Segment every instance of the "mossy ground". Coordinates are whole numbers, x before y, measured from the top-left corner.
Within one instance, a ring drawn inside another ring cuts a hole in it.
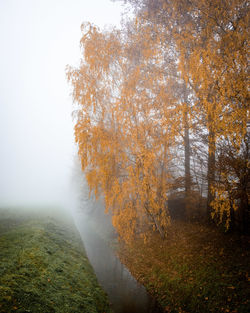
[[[128,267],[131,272],[148,290],[160,303],[167,312],[185,312],[194,313],[218,312],[245,313],[250,312],[250,280],[249,276],[250,266],[250,261],[249,238],[231,234],[224,234],[214,227],[205,224],[178,222],[173,222],[168,238],[164,241],[156,234],[152,234],[146,244],[139,240],[135,240],[131,246],[122,245],[118,253],[123,263]]]
[[[41,312],[48,313],[52,312],[65,313],[98,313],[110,312],[108,301],[106,295],[99,285],[92,268],[88,261],[80,239],[74,229],[73,225],[63,224],[53,219],[22,216],[15,213],[10,214],[8,210],[0,210],[0,312],[33,312],[37,313]]]

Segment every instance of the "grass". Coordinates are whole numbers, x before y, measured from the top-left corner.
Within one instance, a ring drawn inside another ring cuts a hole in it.
[[[250,265],[249,238],[230,234],[225,234],[216,229],[211,226],[195,223],[173,222],[168,238],[164,241],[156,234],[151,234],[147,243],[145,244],[139,239],[134,241],[130,246],[122,245],[118,252],[120,258],[125,265],[129,268],[131,272],[147,289],[160,303],[166,312],[203,312],[218,312],[245,313],[250,312],[250,280],[249,275]]]
[[[62,223],[50,218],[32,216],[32,219],[26,216],[20,216],[16,213],[11,214],[6,210],[0,210],[0,312],[36,312],[51,313],[49,312],[67,313],[74,312],[99,313],[110,312],[109,304],[106,295],[99,285],[92,268],[88,261],[83,247],[79,237],[72,225]]]

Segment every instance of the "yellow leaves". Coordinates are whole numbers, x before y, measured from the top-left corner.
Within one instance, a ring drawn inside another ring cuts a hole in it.
[[[160,54],[157,48],[160,41],[158,37],[153,40],[151,28],[140,20],[135,22],[137,28],[144,32],[144,37],[139,33],[132,34],[131,42],[121,50],[121,40],[119,32],[107,33],[102,33],[95,27],[89,24],[82,26],[83,36],[81,42],[84,54],[84,60],[78,70],[71,69],[70,78],[74,88],[74,100],[81,104],[75,127],[75,137],[78,144],[79,154],[89,187],[98,196],[99,192],[104,193],[106,209],[112,212],[114,225],[122,238],[128,242],[137,233],[146,233],[148,225],[153,225],[154,230],[165,229],[169,223],[169,217],[165,207],[166,197],[168,189],[166,172],[168,165],[166,158],[166,139],[170,143],[173,137],[172,129],[167,125],[170,119],[173,121],[174,115],[169,116],[169,110],[165,110],[168,100],[163,87],[157,96],[160,100],[157,108],[151,98],[154,92],[152,88],[157,80],[162,82],[163,76],[156,66],[152,66],[152,72],[145,71],[150,61],[158,58]],[[159,127],[163,118],[166,127]]]
[[[229,192],[226,187],[226,185],[221,185],[223,184],[217,185],[219,184],[212,186],[212,191],[214,195],[214,199],[211,203],[213,210],[211,214],[213,219],[217,218],[217,223],[220,224],[224,223],[227,231],[229,229],[231,220],[231,209],[236,211],[236,206],[234,202],[230,199]]]
[[[231,145],[239,150],[246,131],[248,106],[242,103],[247,103],[246,72],[247,64],[242,52],[246,38],[246,25],[240,21],[241,33],[229,28],[222,29],[228,22],[220,1],[215,4],[196,0],[194,6],[189,6],[186,1],[170,1],[170,5],[162,4],[163,11],[174,20],[168,20],[168,24],[151,22],[147,14],[135,19],[123,33],[116,30],[102,32],[95,25],[87,24],[82,25],[83,35],[81,41],[83,56],[80,66],[76,69],[68,67],[68,78],[72,83],[74,101],[79,104],[75,121],[75,136],[83,169],[91,190],[97,195],[101,192],[105,197],[106,209],[113,213],[113,222],[119,233],[127,240],[135,233],[147,232],[141,225],[150,225],[154,230],[166,229],[170,222],[166,205],[167,197],[171,184],[171,163],[175,156],[173,152],[184,133],[186,120],[191,132],[194,121],[199,128],[208,133],[209,154],[215,154],[218,143],[222,143],[228,137]],[[214,186],[213,217],[218,216],[221,223],[226,215],[226,227],[230,222],[230,208],[237,209],[228,196],[229,189],[219,184]],[[229,15],[238,14],[234,5],[226,7]],[[127,232],[122,228],[129,224]]]
[[[191,82],[196,102],[192,110],[198,114],[201,124],[209,131],[209,154],[215,153],[217,146],[225,144],[227,139],[229,145],[239,153],[242,149],[242,143],[245,139],[247,130],[246,121],[249,110],[244,104],[249,102],[245,87],[248,79],[246,53],[245,49],[247,41],[245,35],[248,28],[248,19],[245,8],[237,2],[228,3],[217,0],[212,3],[204,1],[195,1],[195,5],[185,7],[186,1],[174,1],[172,12],[177,20],[188,15],[200,19],[197,25],[195,19],[187,21],[184,25],[180,25],[181,30],[176,36],[176,45],[180,54],[178,66],[182,76],[186,83]],[[226,228],[230,227],[231,211],[236,209],[236,205],[229,194],[235,186],[230,177],[230,173],[228,169],[228,178],[214,186],[215,199],[211,204],[214,210],[212,216],[220,223],[225,223]],[[229,26],[229,21],[236,21],[240,28]],[[183,5],[183,9],[179,5]]]

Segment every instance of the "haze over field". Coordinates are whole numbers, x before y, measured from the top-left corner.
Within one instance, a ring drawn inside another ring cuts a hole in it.
[[[117,3],[100,0],[86,1],[78,0],[70,1],[55,0],[51,1],[27,0],[22,1],[14,0],[3,0],[0,4],[0,35],[1,39],[0,62],[1,69],[0,76],[0,144],[1,148],[0,161],[0,205],[4,206],[65,204],[74,151],[73,126],[71,114],[72,110],[72,100],[70,96],[70,89],[66,81],[65,68],[67,64],[73,65],[79,62],[80,56],[79,41],[81,37],[80,25],[85,21],[90,21],[102,27],[108,24],[119,25],[122,7]]]
[[[201,313],[250,312],[249,282],[250,264],[250,166],[250,128],[248,76],[249,1],[243,0],[91,0],[0,0],[0,7],[0,148],[0,312],[93,312],[138,313],[186,312]],[[92,285],[85,279],[88,272],[96,282]],[[96,278],[108,297],[98,288]]]

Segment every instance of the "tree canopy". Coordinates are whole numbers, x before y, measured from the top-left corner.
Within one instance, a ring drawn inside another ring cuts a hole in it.
[[[146,239],[148,231],[155,230],[164,238],[171,220],[169,200],[184,197],[185,203],[185,217],[192,218],[204,205],[204,199],[207,199],[207,214],[217,222],[225,225],[226,229],[236,226],[245,231],[249,223],[249,131],[248,78],[247,74],[248,22],[249,14],[247,1],[237,0],[228,1],[178,0],[129,0],[135,9],[135,17],[123,23],[122,29],[105,31],[89,23],[83,24],[81,41],[82,57],[79,68],[68,67],[67,74],[72,87],[73,100],[77,104],[75,124],[75,137],[83,170],[90,188],[96,195],[103,194],[105,198],[106,210],[111,212],[114,225],[122,238],[128,242],[137,234]]]

